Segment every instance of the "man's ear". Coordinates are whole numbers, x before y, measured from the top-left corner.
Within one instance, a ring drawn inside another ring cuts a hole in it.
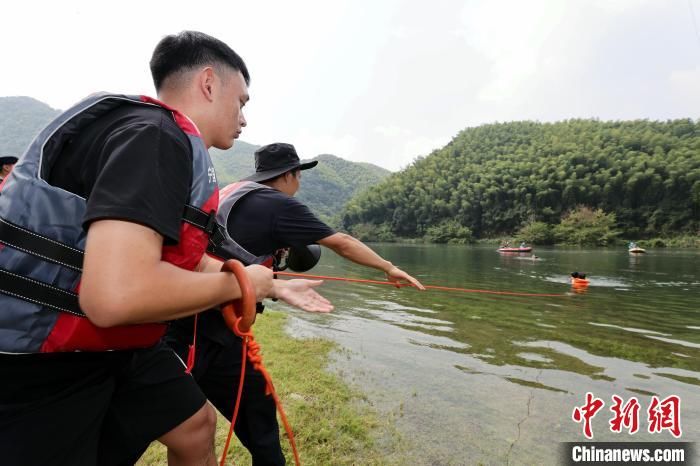
[[[198,84],[200,90],[205,98],[210,102],[214,101],[213,91],[215,79],[215,74],[213,68],[209,66],[210,67],[206,67],[199,72],[197,76]]]

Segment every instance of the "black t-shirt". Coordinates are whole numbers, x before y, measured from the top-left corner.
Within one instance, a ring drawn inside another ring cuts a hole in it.
[[[268,189],[253,192],[240,199],[232,211],[228,219],[227,229],[231,237],[239,244],[254,255],[264,255],[272,253],[278,249],[289,247],[301,247],[318,241],[335,233],[335,231],[320,220],[303,204],[296,199],[274,189]]]
[[[83,225],[86,229],[92,221],[103,219],[120,219],[145,225],[160,233],[170,245],[177,242],[185,204],[188,200],[192,176],[192,151],[188,138],[176,124],[170,112],[159,107],[125,104],[104,115],[67,142],[48,176],[48,183],[87,198],[87,209]]]
[[[161,108],[132,104],[124,104],[102,116],[68,141],[45,177],[49,183],[87,199],[87,209],[83,224],[86,230],[91,222],[100,219],[117,219],[143,224],[160,233],[170,243],[177,243],[184,206],[189,196],[192,173],[192,150],[188,138],[176,125],[170,112]],[[53,362],[57,359],[69,360],[80,357],[82,362],[87,358],[100,364],[109,352],[81,353],[70,352],[53,355],[51,359],[44,358],[45,354],[13,355],[0,355],[0,364],[3,358],[21,358],[50,373],[58,366]]]
[[[305,246],[332,235],[335,231],[319,219],[303,204],[292,197],[273,189],[252,192],[240,199],[228,218],[227,230],[232,238],[240,245],[253,254],[257,256],[271,254],[280,248]],[[219,310],[210,310],[200,314],[198,322],[198,333],[222,345],[231,344],[235,335],[228,329]],[[183,343],[192,339],[193,317],[177,320],[171,327],[170,335]]]
[[[61,416],[70,415],[63,430],[47,428],[39,432],[48,433],[44,447],[69,463],[83,464],[92,455],[91,461],[108,458],[121,462],[142,447],[142,439],[153,438],[171,429],[197,411],[205,401],[203,395],[184,373],[184,368],[172,352],[158,344],[151,348],[118,351],[7,355],[0,354],[0,429],[5,445],[16,443],[18,447],[7,452],[10,463],[21,464],[13,455],[26,455],[27,435],[34,425],[45,423],[47,416],[61,423]],[[117,219],[146,225],[163,235],[171,243],[178,240],[184,205],[189,196],[192,176],[192,151],[188,138],[175,124],[170,113],[159,108],[125,104],[100,118],[70,140],[44,178],[52,184],[87,198],[87,210],[83,224],[85,229],[93,221],[100,219]],[[137,416],[136,411],[119,407],[149,406],[158,416]],[[99,426],[98,434],[81,436],[72,432]],[[80,438],[84,440],[80,448],[64,451]],[[124,436],[126,426],[129,436]],[[118,419],[112,414],[118,411]]]

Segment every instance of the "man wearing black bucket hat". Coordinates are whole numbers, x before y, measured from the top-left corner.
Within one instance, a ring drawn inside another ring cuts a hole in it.
[[[292,144],[274,143],[259,148],[255,153],[255,173],[221,190],[220,209],[217,221],[226,227],[227,234],[242,249],[237,252],[213,250],[214,255],[234,255],[245,262],[271,264],[276,251],[290,248],[287,264],[294,270],[305,271],[313,267],[318,260],[321,251],[315,243],[329,248],[346,259],[384,272],[390,281],[407,281],[423,289],[419,281],[381,257],[363,243],[349,235],[336,231],[321,221],[302,203],[293,197],[299,189],[302,171],[315,167],[319,161],[301,162]],[[211,310],[199,315],[196,360],[192,373],[207,397],[227,419],[231,420],[234,397],[239,385],[242,340],[228,330],[219,312]],[[274,402],[271,396],[265,396],[265,382],[261,374],[247,364],[242,402],[234,428],[237,436],[251,453],[254,466],[286,464],[281,450]],[[182,358],[187,356],[188,346],[192,339],[192,322],[179,321],[171,324],[166,340]]]
[[[18,158],[13,156],[0,156],[0,183],[4,180],[11,171],[14,165],[18,160]]]

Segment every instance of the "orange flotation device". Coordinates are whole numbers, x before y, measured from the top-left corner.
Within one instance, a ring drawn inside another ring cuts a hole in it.
[[[572,277],[571,279],[571,283],[573,287],[579,287],[577,288],[586,287],[590,284],[588,279],[576,278]]]

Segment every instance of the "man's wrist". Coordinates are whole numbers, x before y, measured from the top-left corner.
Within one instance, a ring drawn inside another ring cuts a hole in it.
[[[385,274],[389,274],[390,271],[395,267],[391,262],[387,261],[386,260],[384,266],[382,269]]]
[[[273,285],[267,297],[268,298],[274,300],[272,301],[276,301],[279,299],[279,295],[280,287],[282,286],[281,281],[282,280],[277,279],[273,279]]]

